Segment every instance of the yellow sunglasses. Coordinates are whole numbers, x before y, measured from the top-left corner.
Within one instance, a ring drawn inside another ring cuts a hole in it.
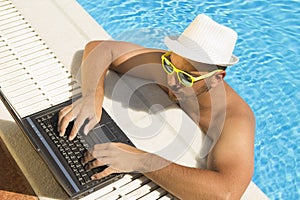
[[[210,77],[216,73],[224,70],[218,69],[210,72],[206,74],[196,77],[195,77],[190,74],[186,72],[176,68],[172,62],[167,58],[172,52],[167,52],[161,56],[162,62],[162,66],[165,72],[170,75],[174,73],[172,72],[176,72],[177,74],[178,79],[183,85],[187,87],[191,87],[193,84],[193,83],[204,79]]]

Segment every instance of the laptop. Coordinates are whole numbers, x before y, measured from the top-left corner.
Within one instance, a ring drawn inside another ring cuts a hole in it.
[[[125,174],[112,174],[98,180],[91,180],[91,175],[102,171],[108,166],[103,166],[87,171],[81,161],[84,155],[84,153],[96,144],[111,142],[120,142],[135,146],[126,135],[103,108],[101,120],[87,135],[83,134],[83,127],[79,130],[78,134],[73,141],[68,141],[68,134],[71,130],[73,125],[72,121],[67,128],[66,133],[64,137],[60,137],[57,130],[58,114],[62,108],[72,103],[75,99],[71,99],[59,104],[22,118],[18,114],[8,100],[0,87],[0,96],[5,105],[13,116],[34,147],[40,154],[54,175],[57,180],[71,198],[76,199],[83,197],[123,177]]]

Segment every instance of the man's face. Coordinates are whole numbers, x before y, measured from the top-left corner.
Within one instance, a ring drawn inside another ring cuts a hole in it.
[[[207,91],[209,89],[208,88],[207,84],[210,78],[209,78],[195,82],[194,83],[192,87],[187,87],[181,84],[175,72],[167,77],[169,89],[170,89],[169,95],[172,100],[176,100],[177,99],[179,101],[195,97]],[[170,61],[179,69],[184,71],[190,74],[195,77],[205,74],[210,70],[212,70],[212,66],[206,64],[200,63],[185,59],[182,57],[174,53],[171,53],[170,57]]]

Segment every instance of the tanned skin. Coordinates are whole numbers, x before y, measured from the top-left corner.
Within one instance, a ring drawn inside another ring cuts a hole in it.
[[[102,172],[91,177],[97,179],[112,173],[137,171],[143,173],[149,178],[168,191],[181,199],[240,199],[250,182],[253,174],[254,162],[254,145],[255,119],[252,111],[245,101],[224,81],[225,71],[218,72],[211,77],[197,82],[190,88],[181,85],[175,73],[168,75],[159,67],[152,67],[146,65],[141,69],[129,74],[147,79],[155,80],[169,94],[170,98],[176,101],[180,101],[180,106],[199,126],[204,134],[213,134],[220,131],[220,136],[207,157],[207,168],[203,169],[184,166],[174,163],[156,155],[121,143],[109,143],[96,145],[91,151],[87,153],[83,162],[87,164],[88,168],[92,168],[103,165],[110,165]],[[69,137],[70,141],[74,138],[85,120],[89,118],[89,123],[84,127],[85,134],[94,127],[101,118],[101,111],[104,95],[104,82],[106,73],[108,69],[124,74],[137,66],[123,65],[115,66],[114,62],[118,59],[134,52],[138,55],[142,53],[157,51],[153,55],[153,59],[159,62],[163,51],[159,50],[148,49],[132,43],[116,41],[92,41],[85,46],[82,67],[82,98],[60,111],[58,127],[60,135],[64,135],[69,122],[74,120],[74,127]],[[170,59],[177,68],[185,71],[196,77],[208,72],[213,66],[188,60],[172,52]],[[195,102],[190,102],[190,97],[193,93],[196,98],[198,110],[196,113],[194,108]]]

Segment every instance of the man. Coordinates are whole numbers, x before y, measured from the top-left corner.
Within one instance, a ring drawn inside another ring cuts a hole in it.
[[[86,119],[90,120],[84,128],[86,135],[100,119],[104,93],[104,81],[106,72],[109,68],[119,73],[128,73],[132,75],[154,80],[169,94],[170,98],[177,102],[186,113],[198,124],[202,131],[213,139],[214,143],[207,152],[207,168],[203,169],[187,167],[174,163],[156,155],[124,144],[116,143],[98,144],[85,157],[83,162],[87,164],[87,168],[92,168],[103,165],[110,166],[100,173],[92,176],[93,180],[117,172],[141,172],[158,184],[181,199],[240,199],[252,178],[254,161],[254,143],[255,121],[252,111],[240,96],[223,80],[226,74],[225,68],[238,62],[238,58],[232,54],[238,35],[231,29],[217,23],[205,15],[201,14],[191,23],[179,37],[166,37],[165,43],[171,51],[167,52],[153,49],[148,49],[132,43],[113,41],[94,41],[87,44],[84,52],[82,68],[82,98],[65,108],[61,110],[59,118],[59,129],[60,135],[64,135],[69,122],[74,120],[74,126],[69,137],[70,141],[74,138]],[[148,64],[147,58],[161,62],[164,67]],[[115,64],[129,58],[135,61],[128,64]],[[141,70],[131,70],[140,66]],[[138,57],[144,54],[149,57]]]

